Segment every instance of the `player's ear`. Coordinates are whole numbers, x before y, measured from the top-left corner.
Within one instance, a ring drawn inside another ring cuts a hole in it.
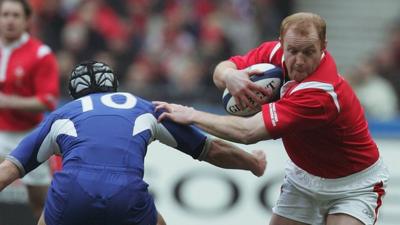
[[[326,37],[324,41],[321,41],[321,49],[322,51],[326,50],[328,42],[327,38]]]
[[[283,37],[279,36],[279,40],[278,38],[280,45],[280,46],[283,50],[284,48],[284,42]]]

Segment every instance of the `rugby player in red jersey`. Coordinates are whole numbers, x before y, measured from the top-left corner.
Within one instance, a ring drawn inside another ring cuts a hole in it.
[[[37,39],[32,37],[27,31],[31,12],[31,10],[27,2],[23,0],[2,0],[0,3],[0,162],[4,159],[5,155],[11,152],[17,145],[24,136],[42,121],[44,112],[55,108],[59,93],[58,72],[58,68],[55,57],[50,48]],[[46,163],[29,174],[23,179],[23,183],[27,185],[28,195],[35,215],[38,220],[41,213],[47,191],[47,188],[51,181],[50,171]]]
[[[290,160],[287,166],[280,196],[274,208],[270,225],[301,225],[305,224],[350,225],[375,224],[389,177],[388,171],[379,155],[378,148],[370,134],[364,112],[359,101],[350,86],[338,73],[334,59],[327,50],[326,23],[320,16],[312,13],[296,13],[282,20],[279,41],[265,42],[242,56],[235,56],[218,64],[214,72],[214,82],[218,88],[227,88],[230,92],[243,107],[249,105],[248,97],[257,101],[254,92],[263,91],[249,80],[249,72],[245,68],[256,63],[270,63],[280,67],[285,71],[287,81],[281,89],[281,95],[279,101],[262,104],[262,111],[251,117],[221,116],[199,111],[189,107],[161,102],[157,102],[158,108],[168,109],[159,119],[168,118],[184,124],[195,124],[205,131],[222,138],[237,142],[249,144],[264,140],[281,138]]]

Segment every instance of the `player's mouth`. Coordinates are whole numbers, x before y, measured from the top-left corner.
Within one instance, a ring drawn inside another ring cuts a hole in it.
[[[15,28],[14,30],[14,26],[7,26],[5,30],[7,32],[14,32]]]
[[[303,70],[299,71],[298,70],[294,70],[293,73],[293,79],[297,81],[298,82],[299,82],[303,80],[307,77],[307,72]]]

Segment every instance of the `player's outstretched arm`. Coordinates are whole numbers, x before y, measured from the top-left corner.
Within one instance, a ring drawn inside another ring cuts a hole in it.
[[[166,118],[170,119],[175,122],[182,124],[194,124],[206,132],[223,139],[244,144],[250,144],[255,143],[261,140],[266,140],[271,139],[271,137],[264,125],[262,114],[261,111],[255,115],[250,117],[226,116],[221,116],[197,110],[193,108],[176,104],[172,104],[164,102],[155,101],[153,102],[156,106],[156,110],[167,110],[158,117],[158,121],[161,121]]]
[[[18,169],[16,165],[10,161],[6,159],[0,165],[0,191],[1,191],[10,184],[21,176]]]
[[[228,142],[219,139],[215,139],[211,141],[208,153],[204,160],[214,165],[222,168],[233,169],[237,169],[248,170],[258,177],[263,175],[267,165],[266,156],[263,151],[255,151],[251,154]]]

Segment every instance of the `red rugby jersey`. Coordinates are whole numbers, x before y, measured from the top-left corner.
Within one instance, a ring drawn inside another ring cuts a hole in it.
[[[297,166],[314,175],[326,178],[340,178],[358,172],[372,165],[379,157],[378,149],[371,137],[363,110],[360,103],[349,84],[339,75],[334,60],[326,50],[325,55],[314,73],[301,82],[289,81],[282,88],[281,99],[273,103],[263,105],[262,110],[265,127],[274,139],[281,138],[289,157]],[[271,63],[284,68],[283,50],[278,42],[267,42],[243,56],[235,56],[230,59],[241,69],[256,63]]]
[[[55,56],[51,51],[49,47],[45,45],[41,42],[25,33],[21,38],[12,44],[5,46],[0,44],[0,92],[6,94],[10,94],[29,97],[35,96],[51,110],[55,108],[59,94],[58,68]],[[27,112],[9,109],[0,109],[0,130],[5,131],[23,131],[31,129],[39,123],[43,117],[43,113],[37,113]]]

